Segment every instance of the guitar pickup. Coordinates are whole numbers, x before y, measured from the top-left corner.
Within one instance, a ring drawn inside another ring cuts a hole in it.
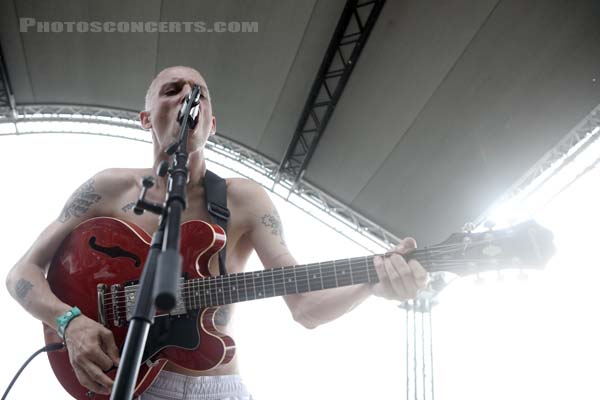
[[[138,291],[139,287],[139,284],[131,284],[124,287],[125,307],[125,318],[127,322],[132,318]],[[168,314],[172,316],[184,315],[187,314],[187,310],[182,294],[182,288],[185,281],[182,276],[179,280],[179,288],[176,295],[176,305]],[[160,311],[156,316],[164,315]]]

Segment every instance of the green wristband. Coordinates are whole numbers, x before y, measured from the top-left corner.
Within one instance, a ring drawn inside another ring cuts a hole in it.
[[[70,322],[76,317],[81,315],[81,310],[77,307],[73,307],[73,308],[59,316],[57,319],[57,332],[59,337],[64,340],[65,331]]]

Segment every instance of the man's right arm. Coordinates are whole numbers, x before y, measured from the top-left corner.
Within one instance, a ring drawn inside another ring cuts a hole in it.
[[[97,174],[79,187],[68,200],[60,214],[39,236],[30,248],[13,267],[7,276],[6,285],[11,295],[33,316],[55,329],[57,328],[56,318],[77,304],[66,304],[57,298],[52,292],[45,277],[45,272],[54,254],[66,236],[80,223],[90,218],[104,214],[104,209],[114,192],[112,173],[108,170]],[[81,316],[72,320],[66,331],[66,342],[71,362],[80,381],[83,385],[98,393],[106,393],[112,382],[102,371],[107,369],[118,361],[118,351],[111,332],[86,316]],[[106,352],[100,349],[105,348]]]

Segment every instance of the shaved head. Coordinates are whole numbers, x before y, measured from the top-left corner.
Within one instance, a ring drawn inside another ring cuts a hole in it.
[[[206,87],[206,82],[200,73],[195,69],[190,67],[184,66],[173,66],[164,69],[157,74],[152,81],[147,91],[145,98],[145,103],[144,110],[150,110],[160,84],[162,78],[169,75],[171,73],[181,69],[191,71],[199,76],[202,83],[203,81]]]
[[[199,96],[201,106],[199,110],[199,122],[190,135],[190,148],[197,149],[201,151],[204,147],[208,138],[216,132],[216,119],[213,115],[209,92],[203,77],[196,69],[184,66],[175,66],[161,70],[152,81],[146,93],[144,110],[140,112],[140,121],[142,128],[151,131],[154,145],[155,156],[159,157],[173,141],[179,137],[180,128],[178,115],[185,99],[196,85],[201,89]]]

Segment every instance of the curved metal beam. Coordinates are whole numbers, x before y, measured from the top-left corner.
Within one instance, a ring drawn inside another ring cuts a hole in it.
[[[213,155],[207,154],[207,159],[228,169],[257,182],[263,186],[369,251],[374,253],[384,251],[399,241],[396,236],[309,183],[302,181],[297,182],[287,179],[277,179],[278,163],[232,140],[218,134],[212,136],[207,144],[207,148]],[[48,128],[42,123],[53,122],[69,123],[66,127],[57,133],[77,133],[104,136],[151,143],[148,133],[139,126],[138,113],[133,111],[96,106],[57,104],[31,104],[16,106],[16,115],[0,116],[0,124],[14,124],[14,129],[7,133],[0,133],[0,136],[42,133],[48,133]],[[120,128],[116,134],[111,131],[101,132],[97,129],[90,129],[92,124]]]
[[[515,183],[495,202],[486,210],[472,223],[474,227],[483,225],[490,216],[492,211],[504,203],[523,194],[530,193],[540,187],[561,171],[565,167],[594,142],[600,138],[600,104],[587,114],[571,131],[569,131],[562,140],[546,153]]]

